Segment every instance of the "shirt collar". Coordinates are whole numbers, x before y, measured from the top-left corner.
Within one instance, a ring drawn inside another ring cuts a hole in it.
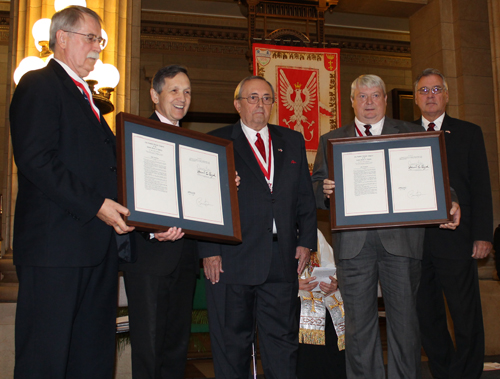
[[[55,58],[51,58],[54,60],[61,65],[61,66],[67,73],[72,79],[80,83],[87,89],[88,93],[91,93],[90,88],[85,80],[84,80],[80,77],[66,64],[60,60]]]
[[[158,112],[156,109],[155,112],[161,122],[167,124],[177,126],[179,126],[179,121],[175,122],[177,123],[171,123],[173,122],[169,120]]]
[[[372,124],[369,125],[371,125],[370,132],[374,135],[381,135],[385,119],[385,115],[384,117],[376,123]],[[364,125],[368,125],[364,123],[362,123],[356,116],[355,118],[355,123],[359,130],[365,135],[365,129]]]
[[[442,124],[444,120],[445,115],[445,111],[444,113],[432,122],[435,124],[434,129],[436,131],[437,131],[441,130]],[[423,115],[422,118],[422,126],[423,126],[426,131],[428,127],[429,122],[430,123]]]
[[[253,143],[257,140],[256,134],[259,133],[265,144],[266,146],[269,136],[269,129],[267,125],[258,132],[251,128],[245,125],[241,119],[240,122],[244,133],[248,140]]]

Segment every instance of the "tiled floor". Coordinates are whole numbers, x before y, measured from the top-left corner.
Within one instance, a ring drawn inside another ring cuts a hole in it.
[[[186,370],[185,379],[191,379],[214,378],[213,361],[212,363],[209,338],[208,334],[200,333],[191,338],[190,352]],[[427,359],[424,352],[422,352],[422,379],[432,379],[428,366]],[[482,376],[482,379],[500,379],[500,370],[496,370],[492,371],[485,371]],[[380,325],[381,329],[382,344],[385,356],[387,348],[385,336],[385,320],[381,319]],[[500,363],[500,356],[485,356],[485,362],[495,362]],[[257,374],[259,379],[264,379],[262,367],[259,359],[258,362]]]
[[[211,359],[206,359],[204,360],[194,360],[188,361],[185,377],[187,379],[191,379],[214,378],[213,365]],[[500,370],[495,370],[493,371],[484,371],[484,372],[481,378],[484,379],[500,379]],[[424,360],[422,363],[422,379],[432,379],[428,366],[427,362]],[[485,362],[495,362],[500,363],[500,356],[490,356],[485,358]],[[264,378],[262,368],[259,361],[259,367],[257,371],[258,375],[258,378]]]

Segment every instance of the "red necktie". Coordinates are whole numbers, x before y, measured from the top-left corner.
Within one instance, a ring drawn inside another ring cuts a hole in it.
[[[264,160],[265,163],[266,161],[265,147],[262,139],[259,133],[256,133],[257,139],[255,143],[255,145],[259,151]]]
[[[95,109],[94,109],[90,95],[87,91],[87,90],[83,84],[73,79],[74,82],[76,86],[82,90],[83,95],[89,104],[98,121],[100,122],[100,118],[99,115]]]
[[[364,125],[365,129],[365,135],[368,136],[372,136],[372,135],[371,131],[370,133],[371,125]]]
[[[435,131],[435,124],[432,122],[428,124],[427,132],[428,131]]]

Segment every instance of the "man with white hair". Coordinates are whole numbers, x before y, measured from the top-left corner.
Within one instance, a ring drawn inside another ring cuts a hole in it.
[[[105,41],[101,37],[100,17],[88,8],[73,6],[56,13],[52,19],[50,34],[50,47],[55,56],[45,68],[25,74],[15,91],[10,108],[11,133],[15,159],[18,169],[18,192],[15,215],[13,252],[19,283],[15,337],[15,378],[80,378],[107,379],[112,378],[114,366],[116,321],[118,248],[128,244],[128,238],[117,238],[134,229],[127,226],[121,216],[129,214],[129,210],[116,202],[117,190],[115,137],[94,103],[88,86],[83,79],[92,71]]]
[[[346,320],[346,358],[348,378],[365,378],[378,379],[385,378],[384,362],[379,334],[378,319],[377,285],[380,280],[385,307],[387,323],[388,357],[388,378],[416,379],[420,377],[420,341],[418,323],[416,312],[416,298],[420,275],[420,261],[422,257],[423,247],[424,228],[381,228],[377,229],[344,231],[333,234],[334,250],[337,266],[338,283],[344,300]],[[355,115],[354,121],[340,128],[327,133],[321,137],[312,177],[316,197],[317,207],[325,209],[329,207],[329,198],[336,183],[328,178],[328,168],[327,149],[328,139],[336,138],[417,132],[422,130],[412,124],[391,119],[385,116],[387,101],[385,85],[381,78],[375,75],[360,75],[351,85],[351,100]],[[459,221],[456,203],[451,214],[456,214],[454,222],[444,227],[455,228]]]

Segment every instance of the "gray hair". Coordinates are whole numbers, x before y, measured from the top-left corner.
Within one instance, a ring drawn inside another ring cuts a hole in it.
[[[427,68],[424,70],[418,75],[416,80],[414,84],[414,89],[415,89],[414,93],[416,94],[418,89],[417,87],[418,83],[422,77],[428,77],[426,76],[436,75],[440,77],[442,79],[445,92],[446,91],[448,91],[448,85],[446,79],[442,73],[438,70],[433,68]]]
[[[268,81],[264,78],[260,76],[248,76],[241,81],[236,88],[234,94],[234,99],[238,101],[241,97],[241,93],[244,85],[247,81],[258,79],[256,80],[262,80],[266,82],[270,87],[272,92],[272,97],[274,101],[275,97],[275,96],[273,87],[269,81]]]
[[[162,92],[165,82],[166,78],[170,79],[175,77],[178,73],[183,73],[189,78],[188,72],[186,68],[180,65],[172,64],[173,65],[166,66],[158,70],[152,80],[152,87],[158,95]]]
[[[56,35],[57,31],[62,30],[71,31],[75,31],[74,29],[78,28],[84,20],[84,16],[85,14],[91,17],[97,21],[101,26],[102,20],[98,14],[92,10],[88,8],[79,6],[69,6],[58,12],[54,14],[51,21],[49,46],[50,50],[54,52],[54,49],[56,45]]]
[[[386,96],[386,89],[385,84],[381,78],[376,75],[369,74],[365,75],[361,75],[352,82],[351,87],[351,99],[354,99],[354,93],[357,88],[364,87],[370,88],[377,87],[381,88],[383,92],[384,96]]]

